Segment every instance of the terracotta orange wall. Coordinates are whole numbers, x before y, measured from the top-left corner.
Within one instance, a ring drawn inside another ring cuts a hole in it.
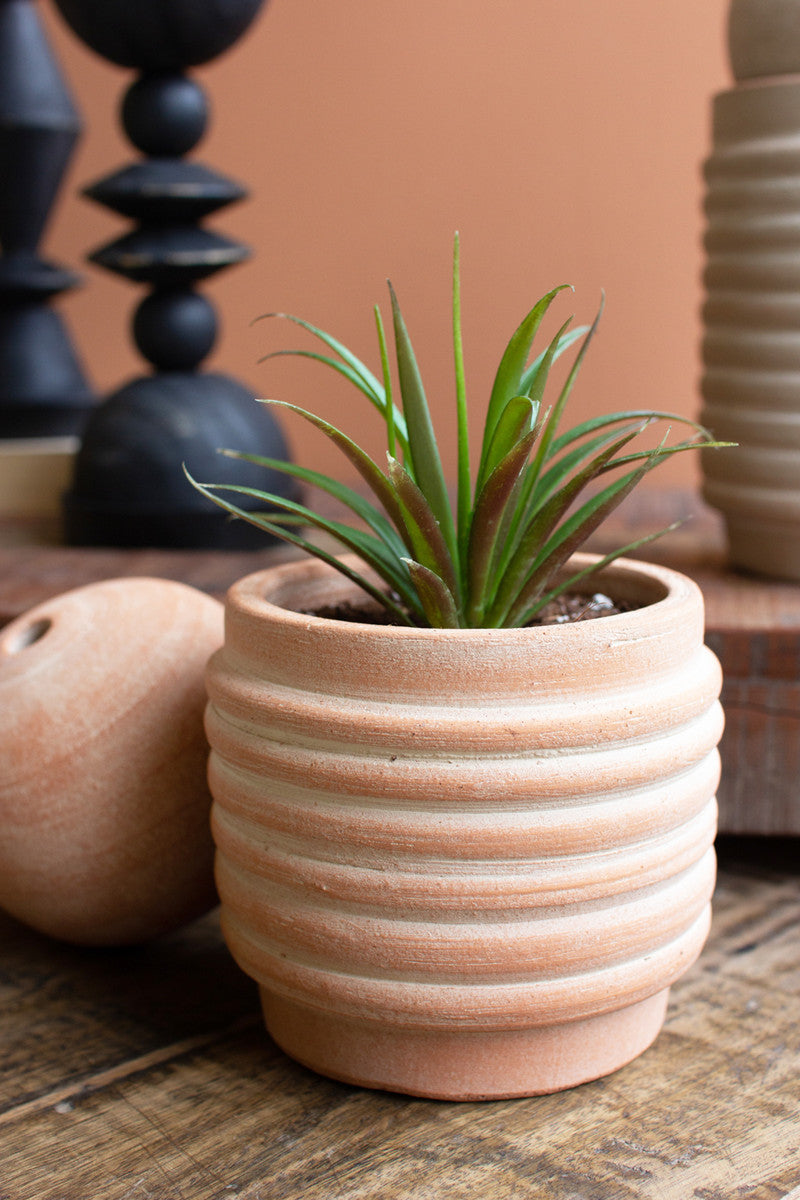
[[[448,466],[452,463],[452,380],[449,351],[449,272],[453,230],[461,232],[465,341],[471,406],[478,419],[504,342],[532,302],[557,282],[574,283],[576,294],[560,301],[557,314],[589,321],[604,288],[607,311],[572,404],[576,419],[608,408],[651,406],[696,414],[702,225],[700,164],[707,151],[709,96],[728,83],[724,0],[673,0],[668,5],[631,0],[494,0],[405,0],[398,4],[348,0],[272,0],[237,47],[196,75],[210,90],[214,119],[195,157],[249,185],[251,199],[218,215],[213,225],[253,246],[255,258],[206,285],[222,316],[221,338],[210,365],[251,381],[256,391],[313,405],[377,448],[356,397],[333,385],[315,363],[256,363],[262,353],[297,340],[275,324],[250,325],[256,314],[276,308],[298,313],[330,330],[375,362],[372,304],[384,300],[387,274],[399,292],[437,418],[445,423]],[[132,75],[102,62],[76,41],[48,5],[40,10],[87,127],[47,234],[47,253],[65,264],[80,265],[85,253],[129,226],[78,196],[79,188],[134,156],[117,127],[116,108]],[[61,301],[70,327],[98,389],[111,389],[142,368],[127,332],[138,289],[86,265],[84,288]],[[295,454],[308,465],[340,467],[318,435],[292,425]],[[666,467],[663,482],[694,480],[696,468],[685,458]]]

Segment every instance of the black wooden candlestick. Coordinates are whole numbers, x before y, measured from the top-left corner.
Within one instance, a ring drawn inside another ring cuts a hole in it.
[[[77,284],[75,275],[40,258],[37,248],[80,130],[80,121],[41,28],[32,0],[0,0],[0,287],[0,439],[73,435],[82,427],[93,396],[58,313],[49,305],[52,298]]]
[[[228,446],[284,460],[288,449],[270,411],[254,402],[253,391],[225,375],[197,371],[216,340],[217,320],[211,303],[194,289],[199,282],[249,256],[247,247],[199,225],[203,218],[246,195],[239,185],[184,156],[198,143],[206,128],[207,108],[204,90],[183,71],[217,56],[242,34],[263,4],[259,0],[55,0],[71,27],[91,48],[114,63],[141,71],[124,96],[121,115],[124,132],[145,158],[96,182],[85,191],[96,201],[137,222],[137,228],[91,254],[92,261],[132,281],[151,286],[134,315],[133,334],[137,347],[155,368],[153,374],[130,381],[101,405],[87,426],[65,508],[67,538],[74,543],[238,548],[265,543],[266,536],[243,521],[231,523],[224,513],[191,488],[180,469],[183,461],[197,478],[224,482],[229,479],[282,493],[293,490],[282,475],[218,456],[217,447]]]

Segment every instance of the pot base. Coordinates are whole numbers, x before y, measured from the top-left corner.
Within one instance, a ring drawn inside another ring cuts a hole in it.
[[[287,1055],[318,1073],[348,1084],[439,1100],[466,1101],[515,1098],[557,1092],[609,1074],[633,1060],[654,1041],[663,1024],[669,989],[622,1009],[568,1023],[517,1030],[477,1031],[450,1028],[418,1030],[385,1026],[316,1010],[260,989],[267,1030]]]

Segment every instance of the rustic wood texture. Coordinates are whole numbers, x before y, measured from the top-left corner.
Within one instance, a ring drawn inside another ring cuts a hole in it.
[[[603,551],[677,521],[685,522],[678,530],[640,550],[639,555],[677,568],[698,581],[706,601],[707,641],[720,658],[724,670],[723,701],[727,724],[722,743],[723,776],[719,792],[721,829],[730,833],[800,835],[800,585],[763,580],[727,569],[725,559],[725,541],[721,519],[692,492],[641,487],[605,525],[591,547]],[[0,522],[0,625],[42,600],[80,584],[121,575],[152,575],[180,580],[220,597],[238,577],[297,553],[282,547],[246,552],[77,549],[56,545],[57,529],[52,522]]]
[[[0,626],[40,602],[72,588],[107,579],[126,576],[148,576],[178,580],[221,598],[232,583],[243,575],[288,558],[292,552],[282,547],[240,552],[150,550],[78,549],[54,545],[30,544],[4,545],[3,527],[0,523]]]
[[[0,919],[0,1192],[2,1200],[333,1200],[512,1200],[781,1200],[800,1186],[800,937],[800,879],[796,844],[764,841],[723,846],[712,938],[699,962],[674,990],[665,1030],[644,1056],[607,1079],[549,1097],[468,1105],[424,1101],[348,1087],[318,1077],[284,1058],[263,1031],[254,990],[223,949],[215,914],[145,949],[91,953],[50,942],[6,918]]]

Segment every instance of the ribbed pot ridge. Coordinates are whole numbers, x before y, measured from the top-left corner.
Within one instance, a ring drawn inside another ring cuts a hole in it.
[[[730,558],[733,564],[774,576],[800,580],[800,80],[796,78],[723,91],[714,98],[712,151],[705,165],[706,195],[704,340],[701,420],[719,439],[737,442],[737,448],[703,452],[704,497],[724,514],[728,532]],[[743,28],[761,18],[761,7],[735,19]],[[740,31],[735,38],[739,54],[743,54],[746,44]]]
[[[251,576],[231,588],[226,609],[226,644],[209,663],[207,724],[217,869],[225,935],[236,960],[261,986],[268,1028],[288,1052],[322,1072],[374,1086],[454,1098],[524,1094],[567,1086],[613,1069],[643,1049],[659,1030],[668,987],[698,955],[707,934],[714,877],[720,671],[703,642],[702,598],[694,583],[663,568],[621,561],[605,572],[600,587],[643,607],[599,620],[527,630],[440,631],[371,626],[304,615],[332,582],[327,567],[305,561]],[[589,1030],[593,1050],[578,1054],[577,1040]]]

